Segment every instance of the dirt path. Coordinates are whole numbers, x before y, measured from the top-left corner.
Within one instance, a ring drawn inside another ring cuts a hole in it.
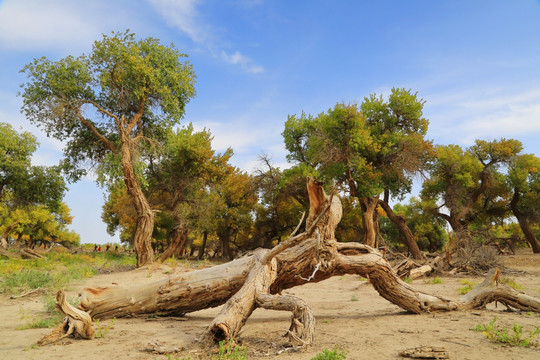
[[[336,344],[349,353],[347,359],[400,359],[398,353],[402,350],[423,345],[447,348],[451,359],[496,359],[515,360],[540,359],[540,348],[512,348],[489,342],[482,333],[468,330],[479,324],[485,324],[497,317],[497,323],[509,329],[515,322],[528,330],[540,325],[540,314],[532,314],[504,311],[503,306],[493,307],[485,311],[442,313],[416,315],[408,314],[380,297],[370,285],[356,276],[334,277],[318,284],[307,284],[285,292],[301,297],[309,303],[317,318],[316,337],[313,345],[307,351],[291,353],[286,351],[279,354],[286,342],[282,336],[289,327],[289,314],[275,311],[257,310],[250,318],[239,338],[248,349],[248,359],[309,360],[325,348],[332,349]],[[50,329],[15,330],[26,323],[18,315],[23,311],[28,317],[36,316],[43,312],[43,304],[40,296],[12,299],[2,295],[0,309],[0,359],[74,359],[82,356],[94,359],[144,360],[149,359],[169,359],[165,356],[147,352],[148,342],[157,341],[170,347],[186,346],[199,336],[220,308],[211,309],[188,314],[185,319],[150,319],[140,318],[118,319],[105,337],[90,341],[69,339],[60,344],[37,348],[33,344]],[[503,270],[503,276],[511,277],[521,284],[525,293],[540,297],[540,256],[527,253],[505,257],[502,264],[514,270],[507,275]],[[89,286],[109,286],[138,282],[151,282],[188,269],[156,268],[97,276],[68,290],[68,296],[76,296],[78,289]],[[424,291],[448,297],[458,298],[458,288],[463,287],[458,278],[442,277],[442,284],[427,284],[424,279],[416,280],[412,285]],[[174,355],[170,359],[183,359],[189,355],[189,348],[181,354]],[[112,321],[107,320],[100,325],[104,328]]]

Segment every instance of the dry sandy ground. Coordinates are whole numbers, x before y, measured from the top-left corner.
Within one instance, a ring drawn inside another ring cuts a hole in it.
[[[246,324],[240,337],[241,342],[248,347],[248,359],[310,360],[325,348],[332,349],[336,344],[348,352],[347,359],[401,359],[398,354],[402,350],[422,345],[446,348],[451,359],[540,359],[540,348],[525,348],[509,347],[487,341],[482,333],[468,330],[478,324],[486,324],[497,316],[497,323],[509,329],[516,322],[528,330],[540,325],[540,315],[505,311],[503,306],[469,312],[438,313],[418,315],[408,314],[380,297],[372,287],[356,276],[334,277],[318,284],[309,284],[286,291],[307,300],[317,317],[316,336],[314,343],[308,350],[301,352],[282,351],[286,343],[282,336],[289,327],[289,313],[257,309]],[[105,337],[89,341],[69,339],[60,344],[41,347],[34,346],[38,339],[48,333],[48,329],[15,330],[24,324],[19,315],[21,307],[31,314],[43,312],[42,300],[38,297],[13,299],[3,295],[0,299],[0,359],[74,359],[83,357],[94,359],[182,359],[191,354],[195,360],[199,355],[190,344],[200,335],[220,309],[216,308],[188,314],[185,319],[150,319],[140,318],[118,319]],[[526,293],[540,298],[540,256],[527,253],[514,256],[505,256],[503,260],[505,267],[515,270],[502,275],[514,278],[523,286]],[[68,290],[68,296],[76,295],[78,289],[89,286],[113,286],[138,282],[152,282],[170,275],[170,269],[154,268],[97,276]],[[454,298],[458,298],[459,278],[442,277],[443,284],[428,284],[425,279],[416,279],[413,284],[419,289],[430,293]],[[148,352],[148,343],[156,340],[170,347],[188,346],[183,352],[169,357]],[[172,273],[189,271],[177,266]],[[102,323],[103,328],[111,323],[108,319]]]

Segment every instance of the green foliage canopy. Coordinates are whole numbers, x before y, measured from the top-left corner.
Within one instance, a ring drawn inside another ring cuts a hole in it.
[[[158,40],[151,38],[138,41],[127,31],[123,33],[115,33],[111,36],[104,35],[102,40],[94,43],[91,55],[69,56],[57,61],[52,61],[44,57],[27,64],[22,70],[28,77],[28,81],[22,85],[23,111],[29,120],[45,130],[47,135],[66,142],[65,153],[66,169],[74,180],[85,174],[87,165],[101,164],[108,152],[118,153],[120,143],[130,140],[132,147],[138,146],[139,153],[146,146],[154,146],[164,135],[163,129],[167,129],[178,122],[184,114],[186,104],[195,93],[194,84],[195,75],[190,63],[180,61],[186,56],[171,46],[161,45]],[[135,153],[133,160],[138,159]]]

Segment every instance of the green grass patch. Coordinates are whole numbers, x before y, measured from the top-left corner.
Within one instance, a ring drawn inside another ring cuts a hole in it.
[[[247,349],[246,347],[235,344],[233,340],[228,343],[224,341],[219,342],[219,346],[218,355],[212,357],[212,360],[247,360]]]
[[[351,300],[352,301],[359,301],[359,299],[357,295],[352,295]]]
[[[346,359],[346,351],[339,349],[341,348],[337,345],[331,350],[325,349],[310,360],[341,360]]]
[[[513,288],[517,290],[519,290],[523,289],[523,286],[516,281],[516,280],[512,278],[508,278],[504,277],[506,278],[501,278],[501,282],[508,285]]]
[[[458,289],[458,293],[462,295],[464,295],[471,291],[475,286],[479,284],[479,283],[472,281],[474,280],[466,279],[462,279],[458,281],[463,285],[465,285],[459,288]]]
[[[49,291],[67,287],[71,282],[82,279],[90,278],[104,270],[109,270],[114,271],[121,268],[135,266],[136,260],[133,255],[128,256],[112,251],[104,253],[96,253],[74,254],[63,252],[57,252],[53,251],[45,255],[46,259],[34,259],[30,260],[18,259],[0,260],[0,293],[18,294],[30,290],[40,288]]]
[[[495,324],[497,318],[495,317],[492,321],[487,324],[480,324],[469,330],[483,332],[487,339],[493,342],[504,344],[510,346],[527,347],[538,346],[538,342],[536,342],[536,338],[540,333],[540,327],[536,327],[536,328],[525,333],[522,325],[514,323],[511,329],[502,328]]]
[[[44,314],[42,313],[31,315],[27,309],[20,307],[19,311],[20,319],[25,321],[25,325],[19,327],[16,329],[20,330],[38,328],[48,328],[53,327],[61,323],[63,319],[63,315],[56,310],[55,304],[56,302],[55,297],[49,294],[42,298]],[[68,298],[68,302],[75,307],[79,305],[79,299],[75,297]]]
[[[407,276],[402,280],[406,283],[411,284],[413,281],[413,279],[409,276]]]
[[[437,277],[434,278],[425,280],[425,283],[430,284],[442,284],[443,282],[443,280],[441,278]]]

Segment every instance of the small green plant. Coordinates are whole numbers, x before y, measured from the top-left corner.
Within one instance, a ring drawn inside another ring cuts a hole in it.
[[[116,318],[113,318],[110,324],[105,327],[102,327],[98,318],[97,320],[96,318],[95,322],[97,329],[96,333],[95,334],[95,338],[102,338],[106,337],[110,330],[113,326],[116,321]]]
[[[28,351],[34,349],[39,349],[39,346],[36,344],[38,343],[34,344],[33,344],[24,349],[24,351]]]
[[[346,351],[339,349],[341,348],[337,345],[331,350],[325,349],[310,360],[339,360],[346,359]]]
[[[495,323],[497,319],[496,316],[492,321],[487,324],[480,324],[469,330],[487,333],[493,333],[495,330]]]
[[[513,288],[517,290],[519,290],[523,289],[523,286],[516,281],[515,279],[511,278],[503,278],[502,277],[501,282],[508,285]]]
[[[407,276],[402,280],[406,283],[411,284],[413,281],[412,277],[408,276]]]
[[[436,277],[425,281],[425,283],[430,284],[442,284],[443,282],[442,278]]]
[[[229,343],[223,341],[219,342],[219,349],[217,357],[215,356],[212,357],[212,360],[247,360],[247,348],[244,347],[237,344],[232,340],[231,339]]]
[[[536,327],[535,329],[528,332],[528,334],[524,334],[522,325],[514,323],[511,330],[501,328],[495,324],[497,318],[495,317],[492,321],[487,324],[480,324],[470,330],[477,331],[482,331],[488,340],[493,341],[493,342],[505,344],[511,346],[516,346],[525,347],[536,346],[539,344],[534,340],[540,333],[540,327]]]
[[[471,291],[478,283],[475,282],[469,279],[463,279],[458,281],[463,285],[465,286],[458,288],[458,293],[462,295],[464,295]]]
[[[352,301],[359,301],[359,299],[357,295],[352,295],[351,300]]]

